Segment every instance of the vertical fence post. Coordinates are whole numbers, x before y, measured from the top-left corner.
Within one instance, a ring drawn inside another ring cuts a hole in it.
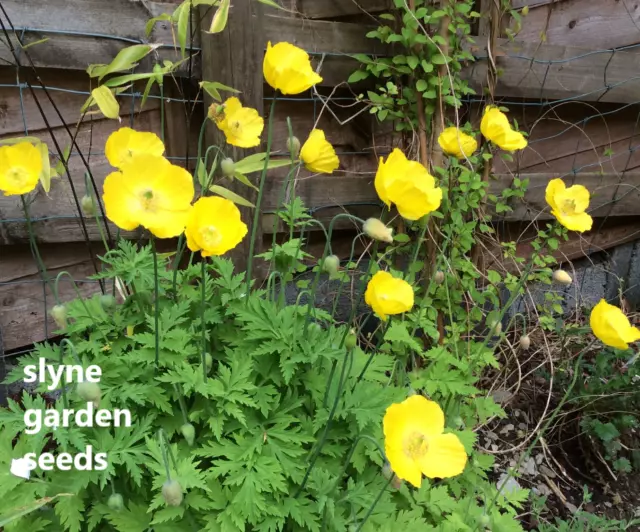
[[[264,39],[261,4],[256,0],[235,0],[230,7],[227,26],[220,34],[210,34],[205,31],[209,29],[214,10],[207,10],[204,6],[200,8],[201,21],[202,73],[203,81],[217,81],[240,91],[239,98],[244,106],[255,108],[264,117],[262,60],[266,44]],[[260,147],[251,150],[235,148],[226,144],[224,136],[210,120],[205,134],[206,146],[217,144],[222,147],[227,154],[236,161],[260,150]],[[249,252],[249,236],[233,251],[231,256],[238,271],[245,271]],[[257,196],[256,191],[235,180],[225,186],[255,204]],[[253,212],[250,208],[240,207],[243,219],[249,226],[253,217]],[[258,227],[256,242],[256,253],[261,252],[262,230]],[[205,112],[213,101],[209,96],[205,94]],[[265,130],[267,121],[265,116]],[[255,269],[256,275],[260,271]]]

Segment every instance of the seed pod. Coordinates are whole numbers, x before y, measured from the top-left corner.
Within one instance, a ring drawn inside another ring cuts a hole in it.
[[[96,206],[94,201],[92,197],[88,195],[84,195],[81,200],[81,205],[82,211],[87,217],[91,217],[95,216],[96,210]]]
[[[80,382],[77,386],[77,392],[80,397],[84,400],[88,402],[99,402],[101,398],[101,389],[98,383],[91,382]]]
[[[357,343],[357,335],[354,329],[351,329],[345,339],[345,343],[344,344],[347,349],[347,350],[351,351],[352,350],[356,347]]]
[[[519,343],[522,350],[528,350],[531,344],[531,341],[528,335],[523,335],[520,339]]]
[[[233,175],[233,174],[235,170],[235,164],[232,158],[226,158],[221,161],[221,168],[223,175],[228,177]]]
[[[109,498],[107,503],[109,508],[114,511],[121,511],[124,507],[124,503],[122,494],[117,493],[113,493]]]
[[[62,330],[66,330],[67,326],[67,313],[66,306],[62,304],[58,304],[53,307],[50,312],[51,317],[53,318],[57,326]]]
[[[440,271],[437,271],[434,275],[434,282],[439,285],[443,283],[445,279],[445,277],[444,272]]]
[[[110,294],[105,294],[100,297],[100,303],[103,309],[108,312],[114,309],[116,305],[116,300],[114,296]]]
[[[329,255],[323,260],[322,265],[322,270],[327,273],[332,277],[336,275],[338,271],[340,263],[340,259],[335,255]]]
[[[163,484],[162,491],[162,495],[165,501],[168,506],[180,506],[183,500],[183,493],[182,488],[178,482],[174,480],[168,480]]]
[[[190,423],[185,423],[179,428],[182,434],[189,446],[192,446],[195,440],[195,430],[194,426]]]
[[[558,283],[568,286],[572,283],[572,279],[571,277],[566,271],[562,270],[557,270],[553,272],[553,280]]]
[[[214,121],[219,120],[224,118],[224,104],[214,103],[209,106],[208,113],[208,118]]]
[[[387,227],[381,220],[374,218],[370,218],[365,221],[363,226],[363,230],[366,235],[373,239],[389,243],[393,243],[392,228]]]
[[[298,157],[300,152],[301,146],[300,140],[297,137],[293,136],[289,138],[288,137],[286,144],[287,149],[293,156],[294,157]]]

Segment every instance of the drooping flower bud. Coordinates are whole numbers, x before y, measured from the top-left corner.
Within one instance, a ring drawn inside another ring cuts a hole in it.
[[[232,158],[226,158],[221,161],[221,169],[224,176],[228,177],[233,175],[235,170],[235,164]]]
[[[523,335],[520,339],[519,343],[522,350],[528,350],[531,344],[531,341],[529,336],[527,335]]]
[[[209,373],[212,367],[213,363],[213,359],[211,354],[207,352],[206,354],[205,352],[205,361],[206,369],[207,373]]]
[[[385,225],[382,221],[376,218],[368,218],[363,225],[363,230],[366,235],[373,239],[389,243],[393,243],[393,235],[392,237],[393,230]]]
[[[482,528],[486,530],[491,524],[491,519],[489,515],[483,514],[478,519],[478,523]]]
[[[101,389],[98,383],[90,382],[80,382],[77,386],[77,392],[80,397],[85,401],[89,402],[93,402],[95,406],[98,406],[101,398]]]
[[[502,324],[500,321],[494,320],[496,321],[491,322],[490,327],[494,335],[500,335],[502,331]]]
[[[435,283],[439,285],[443,283],[445,279],[445,273],[439,270],[434,275],[433,279]]]
[[[109,497],[107,505],[110,509],[117,512],[121,511],[124,507],[124,503],[122,495],[118,493],[114,493]]]
[[[185,439],[189,446],[192,446],[195,440],[195,430],[194,426],[190,423],[185,423],[180,427],[180,431]]]
[[[522,8],[521,13],[522,16],[527,16],[529,12],[529,7],[530,6],[526,5]]]
[[[314,333],[318,333],[322,331],[322,327],[316,322],[312,322],[311,324],[310,322],[308,329]]]
[[[116,305],[116,300],[114,296],[110,294],[105,294],[100,297],[100,303],[103,309],[104,310],[108,312],[114,309]]]
[[[165,501],[168,506],[180,506],[183,500],[183,493],[181,485],[177,481],[173,480],[168,480],[163,484],[162,491],[162,495]]]
[[[357,335],[355,330],[351,329],[345,339],[345,343],[344,344],[347,349],[347,350],[351,351],[352,350],[356,347],[357,343]]]
[[[51,309],[50,314],[53,319],[58,327],[62,330],[66,330],[67,326],[67,313],[66,306],[62,304],[58,304]]]
[[[301,145],[300,141],[297,137],[293,136],[288,138],[286,144],[287,150],[291,153],[293,157],[298,157],[300,153]]]
[[[88,195],[84,195],[81,200],[81,207],[83,212],[87,217],[91,217],[95,216],[96,212],[96,206],[94,201],[92,197]]]
[[[553,272],[553,280],[558,283],[562,284],[566,286],[570,285],[572,282],[572,278],[566,271],[562,270],[557,270]]]
[[[340,263],[340,259],[335,255],[329,255],[323,260],[322,265],[322,270],[330,275],[332,279],[338,272],[339,267]]]

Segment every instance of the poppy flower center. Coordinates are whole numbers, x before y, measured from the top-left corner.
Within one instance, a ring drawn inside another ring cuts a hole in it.
[[[155,212],[157,209],[157,197],[155,197],[154,192],[150,189],[145,189],[140,194],[140,202],[144,210],[148,212]]]
[[[423,434],[417,432],[413,432],[405,438],[403,448],[405,455],[413,460],[421,460],[426,454],[429,447],[428,438]]]
[[[218,229],[212,225],[208,225],[210,226],[205,226],[200,229],[200,233],[204,249],[209,249],[213,248],[217,246],[221,243],[222,239],[222,235]]]
[[[563,199],[561,203],[560,208],[563,214],[568,215],[572,215],[576,214],[576,202],[574,199],[566,198],[568,199]]]
[[[16,187],[21,187],[25,185],[29,178],[29,174],[28,171],[21,167],[12,167],[8,172],[8,179],[14,183]]]

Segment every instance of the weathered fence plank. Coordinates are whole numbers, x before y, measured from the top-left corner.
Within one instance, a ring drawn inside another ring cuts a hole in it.
[[[4,0],[2,4],[15,31],[12,40],[14,47],[18,47],[18,36],[25,45],[47,38],[47,41],[30,47],[28,53],[36,67],[43,67],[85,70],[90,63],[108,64],[123,47],[138,43],[147,43],[161,45],[152,55],[158,60],[168,60],[177,61],[181,59],[179,51],[175,47],[171,27],[167,22],[158,22],[149,38],[145,34],[145,24],[151,18],[164,12],[171,13],[177,5],[167,2],[142,2],[127,0],[49,0],[45,2],[27,2],[23,0]],[[0,60],[14,65],[15,59],[7,45],[0,47]],[[23,64],[28,64],[23,52],[19,52]],[[10,34],[11,28],[6,19],[2,18]],[[183,69],[177,73],[185,74],[187,70]]]
[[[379,12],[392,8],[393,4],[392,0],[301,0],[299,10],[303,16],[310,18],[332,18],[351,15],[355,15]]]

